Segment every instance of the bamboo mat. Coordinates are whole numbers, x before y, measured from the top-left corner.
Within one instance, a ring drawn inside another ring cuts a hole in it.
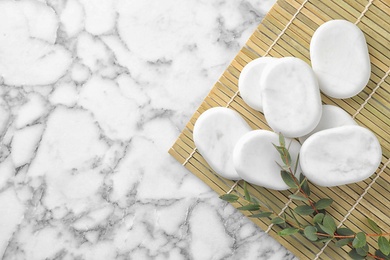
[[[261,56],[283,57],[292,56],[300,58],[310,64],[309,55],[309,44],[312,36],[317,27],[330,19],[345,19],[354,23],[364,32],[368,45],[372,69],[370,81],[364,90],[357,96],[346,100],[335,99],[322,95],[323,103],[339,106],[353,116],[358,123],[374,132],[380,141],[383,152],[381,165],[373,176],[359,183],[330,188],[312,187],[313,199],[328,197],[335,201],[329,211],[339,226],[345,226],[355,231],[361,231],[372,233],[366,220],[367,217],[372,218],[385,232],[390,232],[390,107],[390,0],[326,0],[279,0],[273,7],[241,50],[225,71],[188,123],[169,152],[172,156],[219,194],[226,194],[230,189],[234,193],[243,194],[242,182],[236,183],[217,176],[197,151],[193,143],[192,132],[194,124],[201,113],[212,107],[228,107],[239,112],[253,129],[269,129],[262,113],[256,111],[247,106],[239,95],[237,85],[241,70],[250,61]],[[341,248],[335,247],[334,242],[325,243],[313,243],[300,235],[281,237],[276,234],[281,228],[272,225],[269,219],[251,219],[253,222],[301,259],[347,259],[348,246]],[[266,201],[281,214],[290,214],[289,209],[297,205],[288,198],[292,191],[275,191],[256,186],[249,186],[250,193],[262,201]],[[368,238],[368,243],[371,249],[377,245],[373,238]],[[236,207],[241,206],[241,201],[232,204]]]

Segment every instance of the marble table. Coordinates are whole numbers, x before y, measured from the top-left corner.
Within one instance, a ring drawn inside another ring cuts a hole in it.
[[[186,0],[99,1],[93,0],[3,0],[0,4],[0,259],[256,259],[293,259],[292,255],[230,205],[220,200],[216,193],[176,162],[167,152],[199,104],[272,5],[275,0]]]

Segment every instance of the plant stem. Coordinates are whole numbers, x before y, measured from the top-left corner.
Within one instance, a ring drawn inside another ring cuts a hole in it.
[[[340,235],[336,233],[332,235],[325,233],[316,232],[315,234],[320,237],[328,237],[334,239],[338,239],[355,238],[356,234],[352,235]],[[284,220],[286,224],[290,225],[292,227],[297,229],[302,232],[304,232],[305,228],[301,226],[297,220],[296,219],[297,223],[295,223],[291,220],[290,220],[286,218]],[[390,233],[384,233],[378,234],[374,233],[372,234],[365,234],[367,238],[368,237],[390,236]],[[315,206],[311,200],[308,197],[308,195],[300,189],[301,193],[307,198],[308,198],[313,208],[314,209],[318,212],[315,208]],[[382,258],[368,252],[367,255],[375,259],[380,260],[386,260]],[[266,207],[268,211],[273,213],[272,214],[276,217],[281,217],[274,211]],[[252,203],[251,201],[247,201],[244,197],[240,196],[242,198],[248,203]],[[294,181],[298,181],[297,180],[293,174]],[[348,244],[352,247],[352,242]]]
[[[356,236],[354,235],[348,235],[344,236],[342,235],[338,235],[336,232],[334,235],[330,235],[326,233],[316,233],[316,235],[321,236],[328,237],[332,237],[341,239],[346,238],[353,238]],[[390,233],[383,233],[381,234],[364,234],[368,237],[375,237],[386,236],[390,236]]]
[[[225,194],[230,194],[238,184],[240,180],[237,180],[232,186],[228,192]]]
[[[309,195],[306,194],[306,193],[301,187],[299,182],[293,173],[291,167],[288,167],[289,173],[290,175],[293,179],[299,190],[301,194],[303,194],[304,197],[307,198],[310,205],[316,213],[320,213],[319,212],[315,206],[315,205],[312,199],[310,199]]]
[[[382,260],[386,260],[384,258],[377,256],[374,255],[368,252],[368,254],[367,255],[375,259]]]
[[[284,160],[282,160],[289,163],[286,163],[286,165],[288,167],[288,171],[290,175],[293,179],[299,190],[301,194],[303,194],[305,198],[307,198],[309,203],[313,210],[317,213],[319,213],[319,212],[315,206],[314,201],[311,199],[310,199],[308,194],[302,189],[298,180],[295,176],[293,171],[291,168],[291,163],[292,163],[289,159],[289,155],[288,151],[291,144],[291,141],[290,143],[286,153],[283,153]],[[282,145],[285,149],[285,145],[283,144],[279,144]],[[298,163],[297,161],[296,163]]]

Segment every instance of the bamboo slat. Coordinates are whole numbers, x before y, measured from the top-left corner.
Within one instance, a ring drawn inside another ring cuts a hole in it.
[[[330,188],[312,187],[313,198],[329,197],[334,200],[329,212],[340,226],[344,226],[356,231],[372,232],[366,220],[367,217],[372,218],[385,232],[390,232],[390,92],[390,0],[348,0],[344,1],[332,0],[325,1],[317,0],[278,0],[264,19],[206,97],[169,151],[174,158],[213,189],[220,195],[226,193],[234,186],[234,182],[217,176],[196,149],[192,137],[193,127],[198,117],[209,108],[219,106],[231,108],[239,112],[253,129],[269,129],[263,114],[248,107],[239,95],[237,85],[240,72],[247,63],[256,58],[263,56],[281,57],[286,56],[294,56],[302,59],[310,64],[309,49],[310,40],[315,30],[323,23],[332,19],[344,19],[355,23],[365,34],[369,50],[372,69],[371,78],[365,89],[355,97],[343,100],[330,98],[322,94],[323,103],[339,106],[355,118],[358,123],[374,132],[380,141],[383,152],[381,165],[373,176],[358,183]],[[348,246],[336,248],[333,241],[325,244],[308,242],[305,238],[299,235],[292,237],[281,237],[276,234],[281,228],[272,224],[270,219],[250,219],[301,259],[346,259],[349,250]],[[249,184],[249,193],[263,201],[267,201],[276,212],[290,215],[288,208],[295,208],[297,204],[289,199],[290,191],[275,191]],[[239,182],[232,193],[243,194],[243,186]],[[370,238],[366,241],[372,246],[376,246],[376,238]],[[242,205],[242,200],[232,204],[236,208]]]

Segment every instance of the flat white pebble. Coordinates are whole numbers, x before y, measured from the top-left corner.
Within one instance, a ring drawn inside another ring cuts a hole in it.
[[[344,20],[332,20],[321,25],[315,32],[311,40],[310,47],[310,56],[313,69],[318,78],[320,89],[327,95],[334,98],[349,98],[357,94],[364,89],[369,80],[371,72],[370,60],[366,42],[363,32],[354,24]]]
[[[246,104],[252,108],[259,111],[263,112],[262,93],[262,88],[261,90],[260,80],[265,67],[272,62],[276,60],[276,58],[268,57],[260,57],[248,63],[243,69],[239,77],[238,83],[240,94]]]
[[[278,59],[267,66],[264,71],[262,76],[261,83],[263,90],[263,107],[265,117],[270,127],[277,133],[281,132],[285,137],[299,137],[307,134],[315,128],[320,120],[322,107],[320,93],[316,78],[310,66],[300,59],[292,57],[288,57]]]
[[[322,115],[320,121],[314,130],[308,134],[302,137],[299,137],[299,141],[302,143],[310,136],[315,133],[324,130],[328,129],[345,125],[357,125],[357,124],[353,118],[346,112],[342,109],[336,106],[330,105],[323,105],[322,108]]]
[[[300,162],[301,168],[305,176],[313,183],[317,185],[330,187],[353,183],[361,181],[371,176],[376,170],[380,164],[382,155],[381,147],[379,142],[375,135],[367,129],[360,126],[348,125],[325,130],[316,133],[309,137],[303,144],[300,153]]]
[[[272,144],[279,145],[279,138],[277,133],[265,130],[255,130],[246,134],[238,141],[234,150],[233,157],[234,166],[238,174],[247,182],[267,188],[277,190],[285,190],[289,188],[285,183],[281,177],[281,169],[276,162],[283,166],[283,163],[278,152]],[[292,158],[292,165],[294,166],[301,146],[297,141],[286,138],[286,146],[291,142],[289,150]],[[300,169],[298,167],[297,174],[300,174]]]
[[[250,126],[245,121],[236,111],[222,107],[215,107],[206,111],[200,115],[195,124],[193,132],[193,137],[196,148],[215,172],[225,178],[235,180],[241,179],[234,168],[232,156],[233,156],[233,150],[239,138],[251,130]]]

